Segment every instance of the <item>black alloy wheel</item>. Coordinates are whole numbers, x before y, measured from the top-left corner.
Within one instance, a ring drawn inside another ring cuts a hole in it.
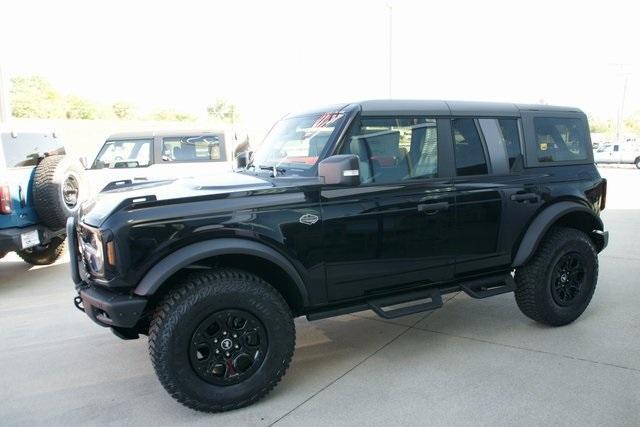
[[[227,385],[236,384],[250,377],[261,365],[268,350],[268,343],[266,330],[262,324],[256,317],[245,311],[228,309],[216,312],[207,317],[196,329],[193,334],[190,347],[190,359],[192,367],[200,378],[214,385]]]
[[[580,254],[576,252],[572,252],[564,255],[557,262],[552,273],[551,290],[554,301],[560,306],[565,307],[571,305],[576,299],[580,292],[585,280],[586,272],[585,264],[584,260]]]

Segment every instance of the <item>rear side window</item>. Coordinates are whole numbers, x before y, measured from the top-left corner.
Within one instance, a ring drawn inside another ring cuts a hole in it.
[[[536,117],[534,120],[534,127],[536,139],[535,149],[538,162],[542,163],[576,161],[588,159],[589,142],[587,134],[586,124],[584,120],[577,118]]]
[[[506,149],[510,168],[512,169],[517,159],[522,155],[521,148],[518,125],[517,119],[498,119],[498,122],[501,133],[502,140]]]
[[[202,136],[169,137],[163,139],[162,154],[162,158],[163,162],[183,162],[206,161],[219,161],[223,160],[221,137],[214,135],[204,135]]]
[[[481,140],[473,119],[453,119],[452,125],[456,171],[458,176],[464,176],[488,174],[488,168]]]

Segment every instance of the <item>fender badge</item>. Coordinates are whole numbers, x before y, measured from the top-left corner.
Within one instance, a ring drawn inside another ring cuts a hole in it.
[[[299,222],[303,224],[310,225],[312,225],[316,223],[319,219],[320,218],[316,215],[312,214],[305,214],[299,218]]]

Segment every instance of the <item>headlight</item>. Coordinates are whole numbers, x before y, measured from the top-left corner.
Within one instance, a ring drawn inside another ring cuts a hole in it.
[[[102,238],[100,231],[86,226],[87,225],[80,224],[79,237],[79,248],[84,262],[90,273],[94,275],[101,276],[104,274],[104,252]]]

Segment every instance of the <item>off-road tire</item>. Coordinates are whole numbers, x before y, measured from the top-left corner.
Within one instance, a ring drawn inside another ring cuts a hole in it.
[[[21,251],[17,251],[18,256],[31,265],[49,265],[55,262],[60,257],[64,250],[65,246],[64,244],[65,238],[54,237],[48,244],[40,245],[27,249]]]
[[[518,306],[524,315],[538,322],[553,326],[561,326],[571,323],[581,315],[587,307],[595,291],[598,274],[598,262],[597,253],[592,241],[585,233],[576,229],[555,227],[549,230],[533,256],[526,265],[517,269],[515,276],[516,285],[515,298]],[[584,259],[585,272],[583,281],[573,302],[565,306],[558,304],[552,293],[554,269],[563,256],[572,253],[576,253]]]
[[[220,412],[240,408],[254,403],[270,392],[281,379],[288,367],[295,347],[295,329],[291,312],[283,297],[270,285],[260,278],[244,271],[232,269],[221,269],[195,273],[179,284],[163,298],[153,314],[149,331],[149,353],[155,371],[162,385],[173,398],[187,407],[204,412]],[[212,313],[228,309],[242,310],[251,314],[263,324],[268,338],[268,349],[260,366],[253,374],[241,382],[231,385],[214,385],[199,377],[191,365],[188,349],[194,332],[202,320]]]
[[[79,163],[73,162],[63,155],[52,155],[41,160],[35,170],[33,189],[34,203],[36,211],[41,221],[49,227],[55,230],[65,228],[67,218],[71,216],[78,210],[84,194],[83,171]],[[75,204],[67,203],[63,194],[65,182],[69,182],[74,180],[79,190],[77,196]]]

